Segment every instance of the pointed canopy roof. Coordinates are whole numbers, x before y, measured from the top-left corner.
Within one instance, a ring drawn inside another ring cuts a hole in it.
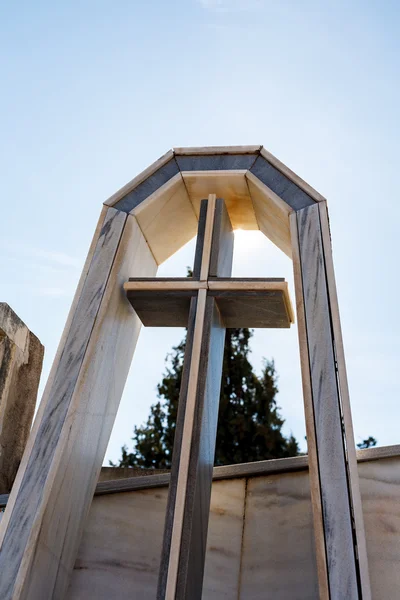
[[[136,218],[156,260],[160,264],[196,235],[200,201],[212,192],[225,200],[233,227],[252,230],[260,230],[287,255],[291,257],[291,244],[288,214],[324,200],[321,195],[261,146],[229,146],[222,147],[174,148],[156,161],[111,197],[105,204],[132,215]]]

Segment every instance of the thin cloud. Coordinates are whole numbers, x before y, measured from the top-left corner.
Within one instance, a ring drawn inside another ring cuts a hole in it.
[[[61,253],[34,248],[32,249],[34,256],[48,260],[59,265],[66,266],[70,266],[78,269],[81,265],[81,260],[78,259],[65,253]]]
[[[199,4],[206,10],[217,13],[229,13],[236,12],[253,11],[263,6],[264,2],[263,0],[198,0]]]
[[[3,242],[3,247],[9,252],[13,254],[10,258],[16,258],[15,254],[19,257],[41,259],[46,263],[50,263],[54,266],[60,266],[78,268],[82,266],[82,261],[75,257],[65,253],[48,250],[13,242]]]
[[[69,296],[71,295],[71,291],[56,287],[36,287],[38,288],[33,288],[33,292],[36,296],[49,297],[64,297]]]
[[[73,295],[74,285],[71,285],[70,288],[53,285],[55,286],[41,285],[33,285],[31,281],[27,283],[18,281],[18,282],[2,284],[2,294],[7,298],[15,294],[19,295],[25,291],[26,291],[28,284],[30,296],[41,297],[48,297],[53,298],[70,297]]]

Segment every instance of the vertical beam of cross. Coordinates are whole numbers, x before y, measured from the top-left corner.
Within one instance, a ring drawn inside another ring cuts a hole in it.
[[[225,328],[214,297],[207,295],[207,289],[199,289],[191,300],[183,371],[176,428],[161,563],[157,596],[159,600],[201,599],[205,556],[219,402],[225,334]],[[211,277],[229,277],[231,273],[233,250],[233,233],[228,214],[223,201],[210,194],[208,201],[202,201],[193,276],[205,282]]]

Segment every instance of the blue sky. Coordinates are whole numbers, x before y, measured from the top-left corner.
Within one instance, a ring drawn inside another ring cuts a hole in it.
[[[382,445],[398,443],[399,395],[398,243],[399,203],[396,182],[399,156],[399,46],[400,10],[398,2],[226,0],[191,0],[171,2],[93,1],[58,3],[41,1],[0,3],[1,134],[0,139],[1,188],[0,300],[8,302],[47,347],[42,385],[51,364],[103,201],[172,146],[262,144],[329,199],[335,261],[356,437],[376,436]],[[163,357],[183,332],[169,329],[161,332],[146,330],[141,337],[107,455],[115,459],[122,443],[128,442],[133,424],[145,419],[163,368]],[[256,332],[251,360],[259,371],[263,357],[275,358],[281,392],[278,400],[287,426],[301,440],[305,433],[295,329],[289,332]],[[238,240],[235,267],[237,274],[292,277],[290,262],[257,236]],[[162,268],[165,275],[181,272],[191,259],[193,243]]]

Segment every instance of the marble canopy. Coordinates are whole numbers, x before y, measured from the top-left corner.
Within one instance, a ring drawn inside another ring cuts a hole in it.
[[[85,520],[89,509],[141,326],[140,320],[126,297],[123,286],[130,278],[154,278],[159,265],[196,234],[201,200],[212,195],[224,199],[232,228],[259,229],[293,261],[313,511],[320,599],[335,600],[346,598],[369,600],[370,592],[365,538],[343,347],[333,267],[326,200],[260,145],[235,147],[177,148],[162,157],[105,202],[38,412],[0,528],[0,597],[5,600],[62,598],[68,586]],[[189,598],[185,591],[175,590],[167,599]]]
[[[135,216],[158,264],[160,264],[196,235],[201,200],[208,197],[210,190],[218,197],[224,198],[233,229],[260,230],[287,255],[291,257],[292,248],[288,215],[293,212],[322,201],[323,197],[261,146],[242,146],[225,148],[178,148],[168,152],[110,198],[105,204]]]

